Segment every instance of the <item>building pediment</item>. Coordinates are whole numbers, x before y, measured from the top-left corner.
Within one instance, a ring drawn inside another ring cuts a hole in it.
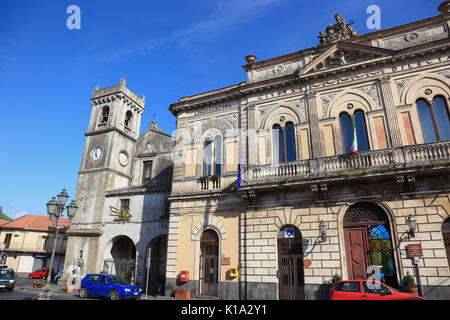
[[[395,51],[386,49],[370,46],[341,41],[334,44],[326,51],[319,55],[297,73],[300,76],[316,72],[349,66],[363,62],[369,62],[381,58],[392,57]]]

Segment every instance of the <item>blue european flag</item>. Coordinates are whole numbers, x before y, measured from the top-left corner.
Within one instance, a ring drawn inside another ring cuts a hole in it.
[[[238,169],[238,173],[237,190],[241,189],[240,188],[242,179],[242,166],[243,160],[242,162],[243,156],[242,151],[240,143],[239,144],[239,156]]]
[[[238,164],[238,175],[237,190],[239,190],[241,185],[241,179],[242,175],[241,164]]]

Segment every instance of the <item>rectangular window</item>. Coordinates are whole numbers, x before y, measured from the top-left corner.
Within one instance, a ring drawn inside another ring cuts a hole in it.
[[[123,210],[128,210],[129,208],[130,200],[128,199],[121,199],[120,202],[120,209]]]
[[[143,177],[142,182],[143,184],[147,184],[151,182],[152,166],[152,162],[154,161],[144,161],[143,164]]]
[[[90,276],[87,280],[87,282],[93,283],[97,283],[97,281],[99,277],[100,276],[94,275],[92,276]]]
[[[7,234],[6,234],[4,242],[5,246],[5,249],[8,249],[10,246],[12,235],[13,234],[9,233]]]
[[[48,238],[47,236],[42,236],[41,245],[40,250],[46,250],[47,246]]]

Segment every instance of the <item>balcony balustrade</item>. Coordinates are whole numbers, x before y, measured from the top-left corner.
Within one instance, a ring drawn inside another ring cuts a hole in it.
[[[362,152],[354,155],[342,155],[290,162],[277,164],[245,167],[243,171],[241,185],[246,186],[268,183],[276,183],[314,178],[323,178],[331,176],[348,175],[359,173],[362,174],[379,171],[383,171],[400,168],[405,168],[440,164],[445,165],[450,164],[450,141],[444,142],[416,145],[384,150]]]

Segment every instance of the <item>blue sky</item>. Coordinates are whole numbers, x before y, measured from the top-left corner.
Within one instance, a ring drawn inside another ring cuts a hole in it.
[[[354,29],[361,34],[370,32],[366,24],[368,18],[367,7],[374,4],[381,8],[381,25],[383,29],[438,15],[437,7],[444,0],[318,0],[312,1],[290,0],[164,0],[130,1],[116,0],[42,0],[38,1],[0,0],[0,83],[2,124],[0,170],[0,204],[7,215],[15,218],[24,214],[46,214],[45,203],[64,188],[74,198],[80,165],[90,113],[90,100],[94,86],[107,87],[117,84],[120,78],[127,79],[127,86],[137,94],[148,97],[140,131],[144,132],[154,118],[167,133],[175,131],[175,119],[168,110],[169,105],[182,97],[235,84],[246,80],[246,75],[241,66],[245,63],[244,56],[254,54],[261,60],[316,46],[318,33],[334,22],[334,14],[340,13],[345,20],[355,19]],[[67,7],[74,4],[81,8],[81,30],[70,30],[66,27]]]

